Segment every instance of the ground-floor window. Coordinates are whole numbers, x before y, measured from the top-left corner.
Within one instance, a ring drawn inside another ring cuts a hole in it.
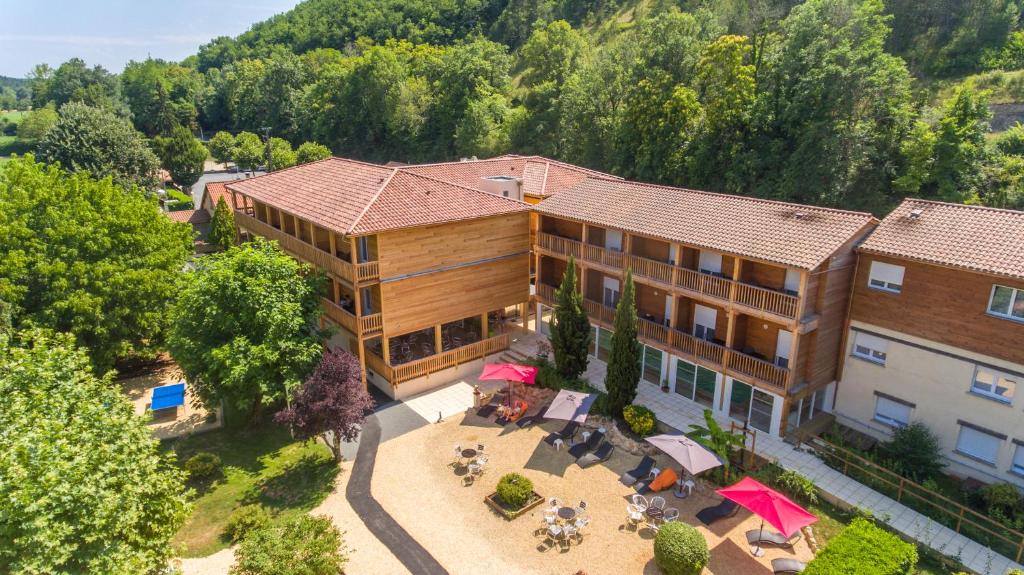
[[[664,352],[656,348],[643,344],[642,373],[643,379],[659,386],[662,378],[662,367]]]
[[[588,349],[588,353],[592,356],[597,357],[598,335],[599,328],[597,326],[591,325],[591,336]]]
[[[967,456],[993,465],[997,463],[999,450],[1002,443],[1002,438],[973,426],[964,425],[962,422],[955,451]]]
[[[611,349],[612,331],[598,327],[597,332],[597,357],[601,360],[607,362],[610,356]]]
[[[877,396],[874,417],[875,420],[887,425],[895,427],[903,427],[910,423],[912,408],[910,404],[885,397]]]
[[[713,408],[717,376],[716,372],[683,360],[677,360],[676,365],[676,375],[675,392],[692,401],[696,402],[709,408]]]
[[[1015,449],[1014,457],[1010,467],[1011,472],[1019,475],[1024,476],[1024,445],[1018,444]]]
[[[730,416],[735,419],[746,423],[753,428],[765,432],[770,431],[775,398],[769,394],[753,387],[748,384],[733,380],[731,389],[729,411]]]

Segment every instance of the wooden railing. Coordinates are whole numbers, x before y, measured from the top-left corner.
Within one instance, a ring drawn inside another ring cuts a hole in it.
[[[322,298],[322,303],[326,313],[327,317],[334,321],[349,331],[354,334],[358,334],[357,325],[357,317],[327,298]]]
[[[805,445],[813,449],[824,462],[834,469],[884,494],[959,533],[1020,563],[1024,555],[1024,532],[1008,527],[993,519],[918,483],[906,478],[855,453],[817,436],[807,441]]]
[[[628,255],[626,258],[630,269],[635,276],[646,278],[660,282],[669,285],[673,284],[674,271],[676,267],[670,264],[633,255]]]
[[[670,347],[674,350],[690,356],[698,358],[717,366],[724,367],[726,347],[704,340],[682,331],[672,329],[670,333]]]
[[[659,343],[665,345],[669,345],[669,335],[670,327],[638,317],[637,326],[637,333],[639,338]]]
[[[382,330],[382,317],[380,313],[366,315],[360,316],[359,320],[361,332],[362,335],[369,335]]]
[[[729,355],[728,367],[735,372],[756,378],[764,382],[778,387],[780,391],[784,390],[787,386],[790,370],[761,359],[732,350]]]
[[[579,258],[581,257],[581,249],[582,243],[571,239],[544,233],[538,233],[538,241],[542,248],[546,249],[559,254]]]
[[[369,262],[364,262],[356,265],[358,280],[360,282],[364,282],[374,280],[379,278],[379,267],[377,261],[373,261]]]
[[[376,372],[390,382],[393,381],[394,375],[391,366],[386,363],[382,358],[374,353],[367,350],[365,353],[366,358],[365,360],[367,368]]]
[[[399,365],[390,367],[391,375],[389,379],[394,386],[403,382],[466,363],[506,349],[510,346],[511,337],[509,333],[505,333],[451,350]],[[367,357],[374,357],[371,352]]]
[[[766,311],[789,318],[796,318],[799,298],[789,294],[743,283],[737,283],[736,302],[757,309]]]
[[[536,287],[536,292],[538,297],[549,304],[553,305],[555,301],[557,288],[549,285],[537,282]]]

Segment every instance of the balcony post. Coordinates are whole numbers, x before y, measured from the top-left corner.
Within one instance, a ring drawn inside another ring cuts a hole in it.
[[[390,360],[390,355],[389,338],[386,334],[382,333],[381,335],[382,349],[383,360],[386,365],[391,365]]]
[[[359,283],[358,272],[358,258],[356,237],[350,235],[349,239],[350,245],[350,258],[352,266],[352,283],[354,287]],[[357,294],[359,290],[356,288]]]
[[[333,301],[336,305],[340,300],[340,286],[338,281],[331,275],[330,280],[332,285],[333,297]]]
[[[310,240],[310,244],[315,248],[319,249],[317,245],[316,238],[316,228],[312,221],[309,222]]]
[[[799,323],[804,315],[804,310],[806,298],[808,297],[807,290],[809,279],[810,271],[804,270],[801,275],[796,310],[796,315],[795,320]]]
[[[800,334],[798,330],[794,330],[791,336],[790,353],[788,373],[784,384],[784,388],[787,395],[792,384],[796,377],[797,371],[800,342],[803,336]]]
[[[357,335],[359,360],[361,369],[361,376],[364,389],[368,390],[366,362],[366,353],[364,341],[361,336]]]
[[[295,234],[295,238],[301,242],[301,220],[297,216],[293,215],[292,216]]]
[[[442,328],[441,324],[434,325],[434,334],[435,354],[439,354],[443,352],[442,339]]]
[[[332,257],[337,257],[337,246],[336,235],[334,231],[328,229],[329,246]]]
[[[742,260],[738,256],[734,256],[734,263],[732,276],[732,280],[730,284],[729,299],[730,302],[735,302],[737,298],[737,294]]]
[[[677,311],[677,303],[678,297],[674,294],[673,290],[669,290],[667,295],[671,298],[670,301],[669,311],[670,315],[668,319],[668,325],[670,329],[674,329],[675,327]]]
[[[488,338],[489,325],[488,318],[488,312],[483,312],[481,315],[481,331],[480,335],[481,337],[481,341]]]

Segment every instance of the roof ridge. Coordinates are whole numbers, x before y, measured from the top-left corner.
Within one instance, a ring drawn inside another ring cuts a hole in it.
[[[869,212],[865,212],[805,204],[740,195],[681,187],[650,183],[624,179],[597,177],[589,180],[603,181],[636,187],[646,187],[662,189],[677,192],[685,192],[718,197],[723,197],[756,203],[771,204],[784,206],[797,207],[842,214],[873,217],[875,216]],[[573,187],[585,185],[585,180]]]
[[[593,174],[597,174],[604,179],[609,179],[617,181],[626,181],[625,178],[612,174],[562,161],[561,160],[553,159],[538,155],[533,155],[529,156],[520,156],[528,159],[539,159],[549,164],[553,164],[572,170],[585,172]]]
[[[491,198],[495,198],[515,204],[530,205],[525,202],[511,198],[504,197],[471,187],[423,174],[409,172],[405,172],[411,176],[430,180],[439,183],[463,189],[475,193],[484,195]],[[398,168],[399,171],[405,171]]]
[[[545,194],[547,184],[550,165],[550,162],[545,162],[544,174],[543,177],[540,196],[544,198]]]
[[[354,219],[344,234],[344,236],[350,235],[362,218],[376,201],[396,174],[400,171],[397,167],[395,168],[391,168],[391,173],[382,181],[380,186],[373,196],[366,204],[360,212]]]
[[[1002,212],[1024,217],[1024,211],[1007,208],[1002,208],[973,204],[968,204],[918,198],[906,197],[901,204],[911,202],[918,203],[922,203],[957,208],[965,208],[984,211]],[[895,211],[895,209],[886,215],[892,215]]]

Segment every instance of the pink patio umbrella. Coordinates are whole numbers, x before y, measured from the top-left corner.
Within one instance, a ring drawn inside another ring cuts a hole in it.
[[[762,518],[761,527],[762,531],[766,521],[781,532],[787,539],[799,529],[816,521],[816,517],[780,493],[764,485],[751,477],[746,477],[733,485],[717,490],[718,494],[746,508]],[[751,551],[753,555],[758,556],[764,555],[759,543]]]
[[[481,380],[505,380],[509,385],[509,407],[512,407],[512,386],[513,382],[518,382],[532,386],[535,382],[538,369],[535,367],[509,363],[502,363],[500,364],[486,364],[479,378]]]

